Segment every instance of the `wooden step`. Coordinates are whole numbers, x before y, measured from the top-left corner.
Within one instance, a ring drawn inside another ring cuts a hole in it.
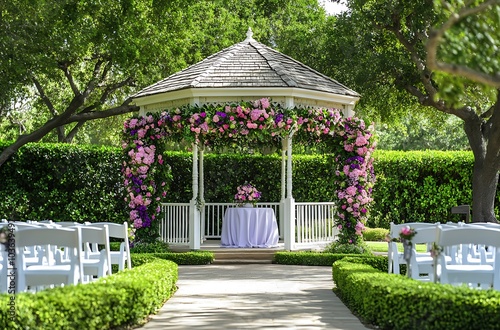
[[[275,250],[265,249],[227,249],[229,250],[222,249],[214,251],[214,263],[272,263],[274,259]]]

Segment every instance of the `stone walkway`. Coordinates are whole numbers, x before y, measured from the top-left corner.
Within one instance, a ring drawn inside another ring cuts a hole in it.
[[[332,291],[333,283],[331,275],[331,267],[297,266],[266,264],[245,264],[213,265],[201,266],[179,266],[178,291],[142,329],[236,329],[298,329],[363,330],[368,329],[350,311]]]

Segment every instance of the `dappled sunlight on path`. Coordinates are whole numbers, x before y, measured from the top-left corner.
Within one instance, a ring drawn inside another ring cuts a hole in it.
[[[333,284],[330,267],[321,267],[250,264],[242,265],[179,266],[179,289],[173,296],[143,329],[314,329],[326,329],[361,330],[368,329],[345,306],[332,291]]]

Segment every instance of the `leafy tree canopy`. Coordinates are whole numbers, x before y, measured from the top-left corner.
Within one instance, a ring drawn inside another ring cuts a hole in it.
[[[325,22],[326,14],[315,0],[288,1],[262,0],[229,1],[167,0],[130,0],[84,1],[80,0],[40,1],[15,0],[4,4],[1,10],[0,28],[3,32],[0,38],[0,55],[3,60],[0,64],[0,116],[2,128],[11,129],[10,133],[3,133],[4,138],[19,139],[0,156],[0,165],[18,148],[28,142],[37,141],[47,136],[62,142],[72,141],[88,120],[119,115],[137,110],[127,97],[137,90],[173,73],[243,39],[250,25],[260,41],[276,47],[287,44],[287,38],[296,31],[301,31],[300,36],[307,38]],[[101,127],[102,134],[108,134],[109,127]]]
[[[434,2],[427,0],[408,1],[404,0],[347,0],[349,10],[338,18],[334,28],[339,39],[332,50],[343,55],[335,59],[336,66],[343,70],[353,87],[363,94],[367,111],[374,109],[381,118],[390,118],[406,105],[418,104],[446,114],[453,114],[463,121],[464,129],[475,158],[473,180],[473,221],[496,221],[493,208],[500,167],[500,104],[498,84],[500,68],[497,54],[500,41],[499,29],[500,19],[500,0]]]

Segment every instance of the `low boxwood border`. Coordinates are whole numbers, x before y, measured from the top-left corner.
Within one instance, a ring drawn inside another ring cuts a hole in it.
[[[145,318],[154,313],[172,296],[176,289],[176,284],[178,277],[178,265],[172,261],[150,258],[145,263],[140,257],[132,256],[132,263],[141,265],[129,270],[125,270],[89,284],[73,286],[59,287],[34,294],[28,293],[22,293],[12,296],[5,294],[0,295],[0,329],[111,329],[141,323]],[[14,319],[10,312],[11,304],[15,310]]]
[[[205,265],[210,264],[214,262],[214,253],[209,251],[191,251],[189,252],[178,252],[156,253],[132,253],[132,266],[140,265],[146,262],[156,259],[160,259],[169,260],[174,262],[178,265]]]
[[[274,263],[279,264],[297,265],[318,266],[327,266],[331,267],[333,263],[346,257],[359,258],[364,259],[363,263],[367,263],[380,270],[387,272],[388,270],[388,260],[387,256],[375,256],[367,254],[366,255],[358,254],[343,254],[327,253],[306,251],[292,252],[285,251],[283,252],[276,252],[274,256]]]
[[[500,329],[500,292],[492,290],[473,290],[466,287],[461,287],[416,281],[401,275],[388,274],[363,263],[362,259],[349,257],[334,263],[332,267],[332,273],[338,295],[348,307],[365,321],[382,329],[416,329],[420,330],[431,329]]]

